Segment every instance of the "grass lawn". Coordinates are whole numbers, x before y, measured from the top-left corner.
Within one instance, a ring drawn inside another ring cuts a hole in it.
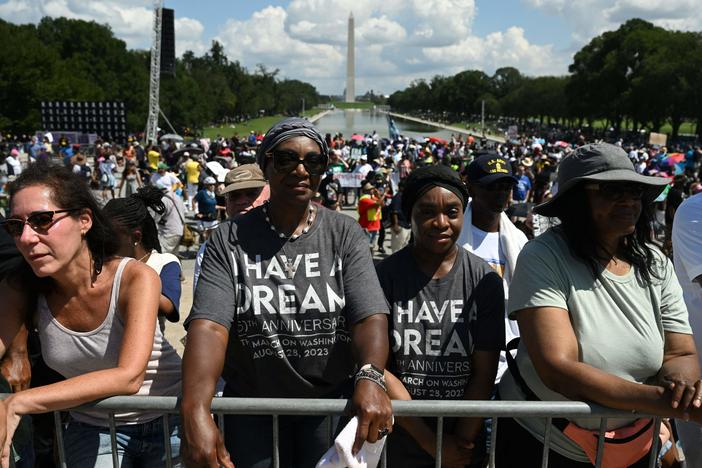
[[[356,102],[350,103],[338,101],[331,103],[338,109],[370,109],[375,105],[371,102]]]
[[[214,138],[220,135],[228,138],[237,135],[240,137],[245,137],[252,131],[257,133],[266,131],[275,123],[284,118],[282,115],[276,115],[274,116],[264,117],[252,119],[248,121],[221,127],[209,127],[205,128],[203,133],[205,138]],[[307,117],[311,117],[322,111],[321,109],[313,108],[305,111],[304,114]]]
[[[686,121],[681,124],[679,131],[679,133],[684,134],[696,134],[696,127],[694,122],[688,122]],[[672,132],[672,126],[667,122],[662,125],[658,133],[662,133],[670,135]],[[606,121],[604,120],[596,120],[593,124],[594,128],[600,129],[605,127]],[[628,128],[630,131],[631,127]]]
[[[682,134],[696,134],[696,127],[694,122],[683,122],[679,131]],[[480,129],[480,121],[475,122],[460,122],[450,123],[449,125],[461,128],[473,128]],[[670,135],[672,132],[672,126],[668,123],[664,123],[658,133],[662,133]],[[593,127],[597,129],[603,129],[607,120],[601,119],[593,121]],[[486,122],[486,132],[489,132],[491,128],[489,122]]]

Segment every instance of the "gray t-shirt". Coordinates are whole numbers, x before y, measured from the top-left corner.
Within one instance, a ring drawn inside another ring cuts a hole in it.
[[[162,196],[162,201],[166,209],[161,215],[152,210],[149,210],[157,226],[159,237],[165,238],[182,235],[185,216],[183,203],[181,198],[170,191]]]
[[[554,307],[567,310],[578,342],[580,361],[629,381],[643,383],[657,374],[663,362],[664,346],[664,332],[691,334],[681,288],[675,276],[671,262],[656,249],[654,266],[662,279],[653,278],[647,285],[637,274],[633,266],[626,275],[618,276],[602,268],[598,278],[594,277],[591,268],[573,255],[559,227],[555,227],[526,244],[519,257],[511,287],[508,308],[512,320],[516,311],[538,307]],[[549,389],[540,379],[522,341],[517,352],[516,362],[523,378],[534,393],[543,401],[568,401],[564,396]],[[561,454],[576,461],[586,462],[587,458],[581,449],[554,427],[552,434],[552,448]],[[505,400],[526,400],[510,373],[506,372],[499,386],[501,397]],[[540,440],[544,440],[544,419],[517,418],[518,422]],[[599,421],[591,419],[573,419],[579,426],[590,429],[599,429]],[[626,425],[634,420],[608,419],[609,430]]]
[[[377,265],[378,276],[391,310],[390,328],[393,357],[390,368],[403,383],[414,399],[461,399],[470,377],[470,361],[473,350],[500,351],[504,346],[504,297],[501,278],[480,258],[464,249],[460,249],[453,266],[446,276],[434,280],[421,271],[414,258],[411,244]]]
[[[502,278],[479,257],[461,248],[449,273],[442,278],[432,279],[421,271],[412,253],[411,244],[381,262],[377,267],[380,282],[391,309],[391,331],[392,357],[389,368],[401,380],[413,399],[461,400],[471,376],[471,357],[474,350],[499,351],[504,347],[504,295]],[[433,458],[426,453],[406,431],[397,427],[388,440],[389,467],[410,467],[433,466]],[[452,418],[446,418],[444,426],[445,433],[452,433],[456,421]],[[436,428],[435,420],[427,419],[429,427]]]
[[[353,218],[322,208],[318,208],[316,219],[309,232],[288,243],[272,231],[259,206],[242,216],[222,224],[208,241],[191,313],[185,323],[186,328],[192,320],[205,319],[225,326],[230,332],[223,376],[232,394],[251,397],[287,397],[316,398],[335,393],[348,382],[355,369],[351,348],[351,329],[354,324],[371,315],[388,311],[372,262],[365,235]]]

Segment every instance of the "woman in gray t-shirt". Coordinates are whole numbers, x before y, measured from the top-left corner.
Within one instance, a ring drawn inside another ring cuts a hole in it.
[[[382,377],[389,350],[387,334],[387,308],[373,268],[371,255],[359,226],[348,216],[310,204],[327,165],[328,149],[321,134],[306,120],[294,118],[281,121],[268,131],[258,150],[257,160],[270,184],[270,201],[221,225],[208,241],[191,313],[186,322],[188,333],[184,357],[184,390],[182,410],[187,461],[194,466],[218,464],[242,468],[272,464],[271,418],[267,417],[235,415],[225,418],[226,438],[222,440],[209,412],[216,382],[221,374],[226,383],[224,396],[275,398],[349,398],[360,421],[355,444],[358,449],[364,440],[374,442],[392,429],[391,403],[380,380],[368,380],[369,374]],[[313,466],[329,446],[325,418],[282,416],[280,420],[279,448],[282,466]]]
[[[501,278],[486,262],[456,244],[463,224],[463,215],[468,197],[467,190],[456,172],[445,166],[439,165],[417,169],[408,176],[403,194],[402,209],[412,225],[413,243],[381,262],[377,268],[380,283],[391,309],[391,336],[392,354],[389,368],[401,383],[398,393],[391,383],[389,392],[393,398],[403,399],[404,390],[412,400],[487,400],[492,395],[500,351],[504,345],[504,303]],[[409,418],[401,418],[398,427],[388,440],[388,463],[390,467],[431,467],[435,465],[435,418],[425,421]],[[442,461],[448,466],[482,466],[481,456],[484,452],[480,439],[483,420],[479,418],[451,419],[445,421]]]
[[[535,208],[537,214],[560,218],[561,224],[528,243],[520,254],[511,287],[508,309],[512,318],[518,321],[522,336],[516,360],[518,370],[524,381],[520,383],[516,372],[507,372],[499,385],[500,396],[506,400],[589,401],[612,408],[670,417],[689,417],[702,422],[702,383],[695,349],[680,288],[670,262],[651,244],[648,208],[667,183],[664,179],[637,175],[624,150],[613,145],[602,143],[582,146],[562,160],[558,175],[559,191],[555,198]],[[500,419],[496,449],[498,467],[536,466],[541,460],[545,428],[543,418]],[[550,467],[586,467],[594,463],[596,454],[586,440],[570,436],[577,428],[554,422],[551,438]],[[627,466],[648,466],[648,446],[627,453]],[[608,431],[633,425],[636,417],[626,419],[608,419]],[[570,422],[580,428],[598,431],[599,421],[574,419]],[[624,454],[625,444],[605,444],[605,454]],[[659,430],[652,428],[645,435],[649,441]]]

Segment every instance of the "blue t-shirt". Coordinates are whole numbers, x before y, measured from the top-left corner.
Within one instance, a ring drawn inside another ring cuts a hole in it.
[[[197,202],[198,206],[198,211],[208,219],[213,220],[216,218],[216,198],[213,193],[211,196],[206,189],[201,189],[195,197],[195,201]]]
[[[518,176],[518,180],[514,187],[513,192],[513,200],[521,202],[526,200],[527,195],[528,191],[532,188],[532,184],[530,179],[526,175]]]

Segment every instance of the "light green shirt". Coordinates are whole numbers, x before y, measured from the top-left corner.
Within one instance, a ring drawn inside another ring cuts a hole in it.
[[[519,257],[510,289],[508,308],[512,320],[516,311],[538,307],[554,307],[568,310],[573,328],[578,341],[580,361],[629,381],[643,383],[656,375],[662,365],[664,352],[664,332],[692,334],[681,288],[675,276],[672,263],[654,248],[656,270],[662,279],[653,278],[647,285],[637,274],[633,266],[626,275],[618,276],[602,268],[597,279],[588,265],[575,257],[568,247],[559,227],[555,227],[526,244]],[[564,396],[547,388],[538,376],[522,341],[519,346],[516,361],[526,383],[542,401],[569,401]],[[577,461],[589,462],[583,451],[559,431],[552,428],[552,448],[562,455]],[[526,400],[509,372],[506,372],[499,388],[502,400]],[[545,428],[544,419],[518,418],[519,423],[542,442]],[[575,423],[584,428],[599,429],[599,421],[590,419],[573,419]],[[610,429],[629,424],[632,420],[608,420]]]

